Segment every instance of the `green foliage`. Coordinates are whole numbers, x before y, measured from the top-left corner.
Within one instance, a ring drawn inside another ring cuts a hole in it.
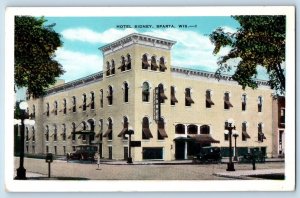
[[[285,90],[285,72],[282,65],[285,61],[285,48],[286,26],[286,16],[233,16],[233,18],[239,22],[240,26],[235,33],[225,32],[222,28],[218,28],[210,34],[210,40],[215,46],[213,53],[217,55],[222,47],[230,47],[231,49],[227,55],[221,56],[218,62],[219,67],[216,73],[216,77],[219,78],[223,72],[229,71],[234,67],[236,67],[236,71],[232,77],[235,80],[245,89],[246,87],[257,88],[257,84],[254,79],[257,74],[257,66],[259,65],[265,67],[269,75],[269,82],[272,88],[276,90],[279,94],[284,94]],[[235,61],[237,65],[230,64],[228,60],[235,60],[239,58],[239,61]]]
[[[55,78],[64,73],[62,66],[58,62],[54,60],[55,55],[54,53],[56,49],[62,45],[59,34],[55,32],[52,28],[54,25],[45,26],[44,24],[46,21],[43,17],[38,19],[34,17],[26,16],[16,16],[15,19],[15,83],[17,87],[27,87],[28,93],[35,97],[41,96],[45,93],[45,89],[50,85],[55,83]]]

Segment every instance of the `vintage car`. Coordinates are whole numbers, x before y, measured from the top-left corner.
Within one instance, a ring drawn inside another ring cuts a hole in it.
[[[98,147],[94,145],[80,145],[75,147],[75,152],[74,152],[67,154],[67,159],[74,160],[89,160],[94,161],[94,158],[96,151],[97,153]]]
[[[201,163],[221,163],[222,156],[221,155],[221,151],[219,147],[202,147],[200,151],[196,156],[196,161],[197,161]]]

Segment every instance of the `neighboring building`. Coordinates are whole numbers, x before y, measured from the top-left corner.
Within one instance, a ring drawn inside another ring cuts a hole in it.
[[[132,147],[132,156],[134,161],[140,161],[148,159],[158,159],[163,160],[186,159],[198,152],[200,146],[211,146],[221,147],[224,156],[228,156],[228,136],[224,135],[224,129],[228,119],[233,118],[240,135],[237,139],[238,154],[242,155],[248,152],[252,148],[257,148],[271,157],[272,151],[272,91],[266,81],[258,81],[259,86],[256,90],[248,89],[244,90],[229,76],[224,76],[219,81],[214,78],[214,73],[171,66],[171,49],[175,42],[168,40],[140,34],[132,34],[102,47],[104,71],[67,83],[51,88],[44,97],[29,100],[29,112],[35,114],[36,124],[34,128],[28,128],[28,140],[26,144],[27,152],[42,153],[51,152],[57,155],[63,155],[74,150],[76,145],[85,144],[94,144],[99,145],[101,157],[115,159],[126,159],[128,151],[128,140],[124,134],[130,125],[135,130],[131,140],[141,141],[141,147]],[[160,101],[158,101],[158,93],[160,93]]]
[[[285,97],[281,96],[279,96],[279,97],[273,100],[273,146],[273,154],[272,152],[273,157],[284,157],[285,153]]]

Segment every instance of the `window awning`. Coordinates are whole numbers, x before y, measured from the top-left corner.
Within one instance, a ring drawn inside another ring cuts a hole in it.
[[[150,66],[148,62],[147,61],[143,61],[141,62],[145,65],[143,66],[149,67]]]
[[[149,128],[143,128],[142,131],[144,134],[146,138],[153,138],[153,137]]]
[[[163,138],[167,138],[168,136],[164,128],[158,128],[158,131]]]
[[[123,128],[122,130],[118,135],[118,137],[122,137],[126,132],[127,130],[128,132],[128,128]]]
[[[71,133],[74,134],[78,134],[83,135],[81,134],[85,135],[84,134],[88,135],[95,134],[95,132],[94,131],[86,130],[82,130],[80,131],[76,131]]]
[[[245,131],[242,131],[242,135],[243,134],[245,138],[250,138],[249,134]]]
[[[164,63],[160,63],[160,65],[161,69],[166,70],[167,68]]]
[[[161,99],[167,99],[166,94],[165,96],[164,92],[161,92],[160,95]]]
[[[104,134],[103,137],[107,137],[112,131],[112,129],[108,129]]]
[[[207,102],[211,105],[214,105],[214,103],[211,99],[207,98],[206,101]]]
[[[225,100],[225,102],[229,107],[233,107],[233,106],[230,102],[230,101]]]
[[[159,66],[155,63],[157,62],[151,62],[151,67],[154,67],[152,68],[157,69]]]
[[[100,131],[99,133],[97,133],[95,137],[98,138],[100,137],[101,133]]]
[[[178,103],[178,101],[174,95],[171,96],[171,101],[175,103]]]
[[[260,137],[263,137],[261,138],[266,139],[265,135],[263,134],[265,133],[259,132]]]
[[[196,143],[204,144],[215,143],[220,143],[220,141],[216,140],[209,134],[199,134],[195,135],[188,135],[188,137],[190,137],[196,141]]]
[[[125,69],[125,64],[123,63],[122,65],[117,68],[119,69]]]
[[[188,142],[195,141],[191,138],[189,137],[178,137],[174,139],[174,141],[179,142]]]
[[[191,97],[185,96],[187,97],[185,97],[188,102],[193,103],[194,103],[194,102]]]

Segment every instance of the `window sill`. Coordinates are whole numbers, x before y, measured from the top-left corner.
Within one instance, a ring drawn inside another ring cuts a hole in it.
[[[150,104],[150,100],[149,102],[143,101],[142,100],[143,104]]]
[[[143,69],[142,67],[142,71],[145,71],[157,73],[165,73],[165,71],[155,70],[147,69]]]
[[[161,143],[167,142],[165,141],[167,140],[163,139],[164,140],[160,139],[156,141],[159,142],[163,142]]]
[[[117,74],[112,74],[108,76],[105,77],[109,78],[115,76]]]
[[[142,139],[142,142],[150,142],[150,139]]]
[[[132,69],[128,69],[130,70],[121,71],[121,73],[126,73],[132,71]]]

